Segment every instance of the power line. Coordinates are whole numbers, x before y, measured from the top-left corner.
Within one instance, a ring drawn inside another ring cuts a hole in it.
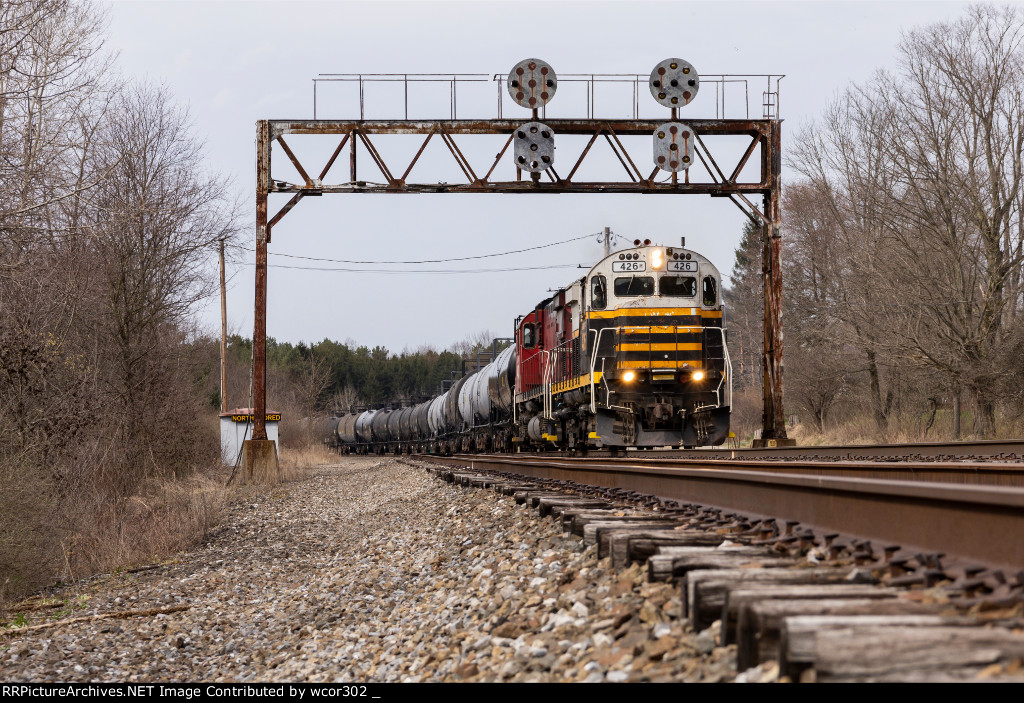
[[[426,260],[358,260],[336,259],[296,255],[274,252],[268,252],[269,255],[296,259],[333,263],[358,264],[417,264],[440,263],[463,261],[497,257],[533,251],[578,241],[602,234],[600,233],[592,233],[565,240],[521,249],[489,254],[461,257]],[[246,247],[240,248],[251,252],[256,250]],[[326,269],[312,269],[316,270],[328,270]]]
[[[268,264],[269,268],[313,271],[388,274],[400,274],[404,275],[417,274],[475,274],[557,269],[575,269],[579,267],[575,264],[567,264],[529,267],[474,269],[384,269],[362,268],[328,267],[314,267]]]

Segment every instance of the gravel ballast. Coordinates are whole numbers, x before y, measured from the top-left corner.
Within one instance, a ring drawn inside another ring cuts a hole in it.
[[[155,568],[94,580],[62,594],[72,606],[56,627],[0,635],[0,679],[7,681],[402,682],[449,681],[722,681],[734,678],[734,648],[716,647],[714,629],[697,634],[688,629],[676,587],[647,583],[641,566],[617,571],[574,537],[562,534],[560,524],[491,491],[451,486],[418,467],[394,459],[356,458],[313,470],[308,477],[233,504],[215,534],[203,546]],[[45,611],[31,614],[30,625],[53,622]],[[151,614],[122,617],[129,610]]]

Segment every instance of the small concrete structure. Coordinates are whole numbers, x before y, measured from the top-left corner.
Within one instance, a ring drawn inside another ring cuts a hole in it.
[[[253,408],[237,408],[228,412],[220,414],[220,429],[222,461],[225,465],[234,466],[241,461],[243,446],[244,442],[252,439],[253,423]],[[274,444],[274,454],[276,459],[276,447],[278,436],[278,427],[282,414],[267,411],[266,416],[266,425],[267,439]]]

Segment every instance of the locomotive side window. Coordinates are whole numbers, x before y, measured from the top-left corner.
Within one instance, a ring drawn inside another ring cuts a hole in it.
[[[628,277],[619,277],[614,280],[614,292],[616,296],[621,297],[650,296],[654,294],[655,286],[654,278],[645,276],[632,276]]]
[[[703,305],[708,306],[712,306],[716,304],[717,300],[717,285],[715,279],[711,276],[703,278]]]
[[[607,286],[605,276],[597,275],[591,278],[591,308],[597,310],[602,310],[606,308],[607,304]]]
[[[535,339],[535,325],[531,323],[527,323],[523,328],[523,348],[534,348],[536,344]]]
[[[665,275],[660,278],[660,294],[664,296],[692,297],[696,295],[697,289],[697,283],[695,277],[689,277],[669,275]]]

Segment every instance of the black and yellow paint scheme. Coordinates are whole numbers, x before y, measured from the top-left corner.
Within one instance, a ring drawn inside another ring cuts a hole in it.
[[[721,444],[728,437],[731,396],[729,390],[730,372],[720,296],[720,274],[709,260],[689,250],[660,248],[657,257],[687,255],[688,272],[679,274],[651,267],[654,247],[645,246],[605,258],[573,287],[580,299],[570,301],[578,305],[578,321],[574,321],[573,336],[550,350],[550,382],[544,390],[550,396],[545,406],[533,410],[546,417],[545,429],[540,435],[544,442],[571,447],[691,446]],[[686,287],[691,295],[662,295],[662,277],[685,276],[693,279]],[[626,289],[630,282],[620,286],[621,279],[642,277],[650,295],[614,295],[611,290]],[[642,270],[619,274],[612,267],[624,255],[644,264]],[[552,308],[551,298],[536,308],[556,315],[567,304],[569,288],[560,291],[562,306]]]

